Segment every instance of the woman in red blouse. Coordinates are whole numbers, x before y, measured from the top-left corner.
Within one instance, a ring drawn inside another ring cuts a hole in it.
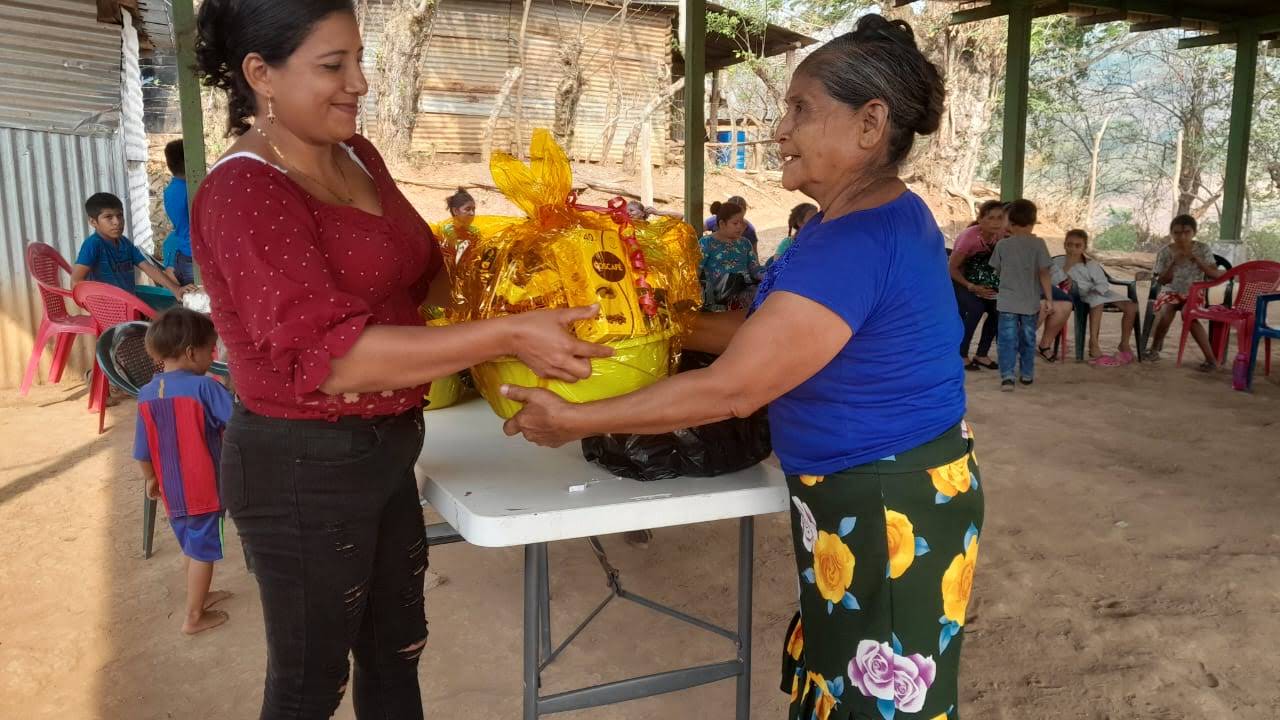
[[[268,645],[268,666],[262,718],[329,718],[348,684],[348,653],[355,656],[354,703],[358,717],[422,718],[417,663],[427,638],[422,587],[428,557],[413,468],[423,443],[422,398],[429,381],[503,355],[516,355],[545,377],[580,379],[590,375],[590,358],[610,355],[608,348],[578,341],[567,330],[571,322],[594,315],[596,308],[550,311],[442,328],[423,327],[416,309],[425,301],[442,304],[448,291],[440,250],[427,225],[400,192],[375,147],[355,133],[357,109],[368,87],[360,70],[361,40],[350,0],[205,0],[198,15],[198,64],[204,83],[227,92],[230,134],[238,138],[206,178],[195,200],[192,222],[193,245],[213,307],[213,319],[228,349],[240,401],[225,436],[220,486],[259,581]]]

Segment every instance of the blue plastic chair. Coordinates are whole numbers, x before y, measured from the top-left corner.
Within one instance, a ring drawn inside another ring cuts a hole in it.
[[[1280,339],[1280,327],[1272,327],[1267,324],[1267,314],[1268,306],[1273,302],[1280,302],[1280,293],[1262,295],[1257,298],[1250,362],[1248,367],[1247,388],[1251,390],[1260,345],[1265,341],[1265,351],[1264,374],[1269,375],[1271,354],[1271,338]]]
[[[152,359],[145,349],[145,335],[150,323],[146,321],[131,321],[105,329],[98,340],[95,353],[97,365],[113,386],[136,398],[141,390],[163,366]],[[155,523],[158,501],[149,498],[144,494],[143,539],[144,557],[148,559],[152,556]],[[226,364],[215,362],[209,373],[227,376]]]

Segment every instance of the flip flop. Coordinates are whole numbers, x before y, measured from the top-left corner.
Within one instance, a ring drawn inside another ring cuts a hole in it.
[[[1038,347],[1038,353],[1041,359],[1049,363],[1054,363],[1057,361],[1055,355],[1054,355],[1052,346],[1048,347]]]
[[[1119,351],[1114,356],[1117,361],[1122,365],[1127,365],[1136,361],[1136,355],[1129,351]]]
[[[974,360],[973,362],[980,367],[990,370],[997,370],[999,366],[998,362],[989,360],[985,363]]]
[[[1119,367],[1126,364],[1116,357],[1108,355],[1104,355],[1088,362],[1090,365],[1096,367]]]

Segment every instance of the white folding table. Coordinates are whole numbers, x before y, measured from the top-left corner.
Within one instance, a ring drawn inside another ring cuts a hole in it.
[[[426,413],[426,440],[416,470],[423,497],[452,527],[432,526],[427,531],[432,545],[463,540],[482,547],[524,546],[523,719],[534,720],[542,715],[588,708],[667,693],[730,678],[737,678],[736,720],[747,720],[750,711],[751,623],[754,516],[787,510],[788,498],[784,477],[774,458],[752,468],[716,478],[680,478],[649,483],[619,478],[585,460],[577,443],[552,451],[502,434],[501,422],[482,400]],[[594,536],[734,518],[739,518],[738,624],[736,630],[726,630],[623,589],[618,572],[608,562]],[[540,674],[614,598],[631,601],[729,639],[736,647],[735,659],[541,696]],[[610,593],[555,650],[550,646],[548,542],[589,537],[609,580]]]

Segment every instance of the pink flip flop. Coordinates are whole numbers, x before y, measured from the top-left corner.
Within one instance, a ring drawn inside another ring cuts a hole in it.
[[[1088,362],[1090,365],[1096,367],[1120,367],[1126,363],[1114,356],[1109,355],[1105,355]]]
[[[1132,363],[1136,360],[1136,356],[1134,353],[1127,351],[1116,352],[1114,357],[1119,363],[1121,365],[1127,365]]]

